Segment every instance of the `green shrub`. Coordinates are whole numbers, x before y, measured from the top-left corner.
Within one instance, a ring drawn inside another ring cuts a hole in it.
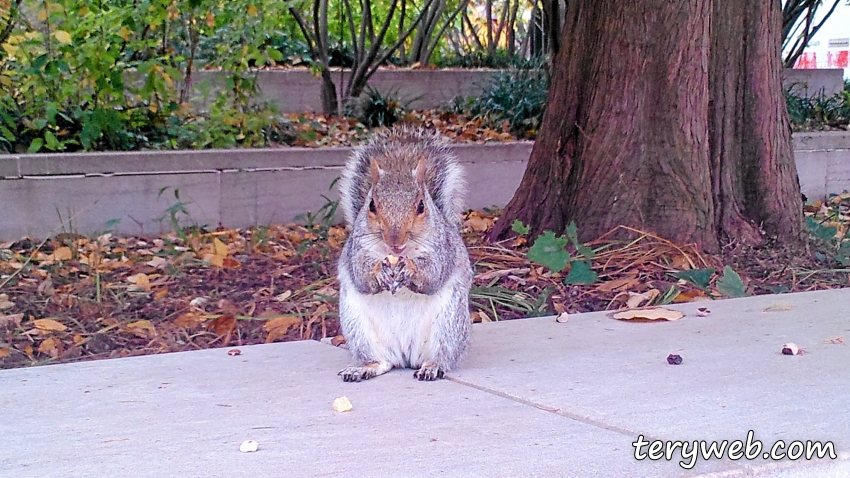
[[[396,90],[392,90],[384,93],[383,94],[377,90],[367,86],[365,93],[359,100],[356,110],[358,120],[368,127],[378,127],[382,126],[389,127],[396,123],[404,115],[404,109],[399,98]]]
[[[515,69],[531,69],[539,67],[540,59],[526,59],[519,55],[509,55],[506,50],[501,49],[496,51],[495,55],[489,56],[483,51],[474,51],[463,55],[447,56],[439,59],[435,64],[441,68],[481,68],[504,69],[514,68]]]
[[[0,51],[0,80],[5,94],[0,99],[0,146],[11,152],[29,151],[122,150],[183,147],[187,145],[214,146],[261,145],[268,129],[274,126],[278,117],[271,107],[253,104],[256,88],[248,67],[279,62],[284,56],[269,41],[287,4],[270,0],[233,0],[221,3],[208,0],[103,0],[97,3],[77,0],[25,1],[21,9],[29,14],[19,20]],[[215,38],[215,54],[206,59],[206,65],[222,70],[226,75],[225,87],[210,106],[197,112],[191,105],[191,84],[186,80],[202,60],[198,54],[203,39]]]
[[[786,103],[790,123],[794,131],[818,130],[830,127],[837,128],[846,127],[850,122],[850,90],[847,86],[850,82],[845,82],[845,89],[832,96],[819,95],[810,97],[798,96],[787,90],[785,91]]]
[[[468,111],[472,116],[483,120],[485,124],[495,129],[499,129],[506,125],[511,132],[518,136],[535,137],[540,125],[545,107],[549,83],[549,76],[545,69],[514,69],[497,73],[484,88],[483,94],[469,102]]]

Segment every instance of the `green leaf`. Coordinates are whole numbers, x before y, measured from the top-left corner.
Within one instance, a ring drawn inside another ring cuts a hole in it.
[[[39,137],[32,140],[28,149],[28,153],[35,153],[39,151],[42,147],[44,145],[44,141],[43,138]]]
[[[838,231],[836,227],[830,226],[825,226],[819,223],[810,217],[806,217],[807,225],[810,230],[816,237],[822,241],[827,242],[835,238]]]
[[[530,229],[530,227],[524,224],[519,220],[515,220],[512,225],[512,231],[518,234],[520,234],[524,235],[529,233]]]
[[[702,289],[708,288],[712,275],[716,272],[714,268],[706,268],[702,269],[694,269],[686,270],[673,274],[676,278],[685,280],[693,284]]]
[[[572,243],[576,248],[577,252],[583,257],[588,260],[595,258],[595,252],[589,247],[578,242],[577,229],[575,222],[571,221],[566,230],[566,234]]]
[[[566,230],[566,234],[568,238],[576,242],[578,241],[577,236],[577,227],[574,221],[571,221]]]
[[[284,58],[282,53],[276,49],[272,47],[268,47],[265,51],[268,56],[275,61],[278,62],[282,61]]]
[[[590,260],[595,257],[595,252],[589,247],[582,244],[577,243],[575,246],[578,253],[586,259]]]
[[[567,239],[560,237],[556,237],[552,231],[546,231],[543,235],[538,237],[533,245],[528,252],[528,257],[530,261],[543,266],[554,272],[560,272],[565,268],[570,259],[569,254],[564,248],[567,243]]]
[[[51,150],[54,151],[62,149],[62,144],[58,140],[53,133],[49,131],[45,131],[44,135],[46,142],[46,147]]]
[[[742,297],[747,296],[746,288],[740,276],[729,266],[725,266],[721,277],[717,279],[716,286],[718,291],[725,296],[730,297]]]
[[[654,305],[663,306],[672,303],[675,299],[681,292],[681,291],[674,283],[664,294],[659,297]]]
[[[598,274],[594,271],[592,271],[590,261],[572,261],[569,273],[564,282],[567,284],[593,284],[598,278]]]

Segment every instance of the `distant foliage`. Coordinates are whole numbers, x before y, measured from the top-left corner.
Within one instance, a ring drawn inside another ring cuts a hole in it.
[[[548,92],[549,78],[547,71],[539,67],[538,69],[514,69],[501,72],[495,75],[485,87],[483,92],[480,96],[467,100],[453,100],[453,110],[462,109],[473,117],[483,120],[484,124],[496,129],[506,130],[519,137],[535,138],[540,125]]]
[[[384,93],[367,86],[357,105],[357,117],[360,122],[368,127],[378,127],[382,126],[389,127],[399,121],[404,113],[404,109],[398,96],[397,91],[389,91]]]
[[[505,69],[511,68],[526,69],[530,67],[529,60],[519,55],[511,55],[506,51],[501,49],[491,56],[484,51],[474,51],[460,55],[448,55],[442,58],[437,62],[437,66],[444,68],[482,68]]]
[[[847,128],[850,123],[850,82],[845,82],[845,87],[843,91],[831,96],[821,95],[809,97],[798,96],[786,90],[786,103],[790,122],[794,131],[804,131],[834,128]]]
[[[136,3],[125,0],[104,0],[96,3],[77,0],[38,1],[24,0],[22,8],[29,15],[18,18],[0,51],[0,83],[5,94],[0,97],[0,148],[13,152],[97,150],[128,150],[150,148],[255,146],[264,144],[278,121],[274,108],[253,102],[257,86],[248,69],[252,66],[274,64],[285,59],[274,43],[278,35],[276,18],[287,8],[285,2],[236,0],[221,3],[208,0],[148,0]],[[205,64],[226,73],[225,86],[206,106],[192,101],[192,75],[204,56]]]

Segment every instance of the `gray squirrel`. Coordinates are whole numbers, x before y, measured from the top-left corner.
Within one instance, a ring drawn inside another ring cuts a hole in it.
[[[395,367],[415,368],[414,379],[431,381],[438,379],[455,367],[467,348],[470,327],[469,296],[473,275],[468,253],[459,233],[465,185],[462,168],[438,135],[423,129],[402,128],[378,133],[354,152],[346,164],[340,183],[340,205],[351,232],[338,262],[340,324],[355,363],[339,372],[345,382],[357,382],[383,374]]]

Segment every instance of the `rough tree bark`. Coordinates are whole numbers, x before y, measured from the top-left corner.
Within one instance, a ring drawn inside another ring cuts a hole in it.
[[[799,241],[802,224],[800,197],[780,79],[781,20],[779,3],[760,0],[638,0],[627,2],[612,0],[576,0],[568,2],[560,51],[555,57],[547,110],[522,183],[491,234],[491,239],[506,236],[515,218],[530,225],[532,236],[547,230],[562,232],[573,219],[583,240],[594,239],[619,225],[626,225],[650,231],[678,242],[694,242],[709,251],[716,250],[726,239],[758,244],[767,236],[790,242]]]

